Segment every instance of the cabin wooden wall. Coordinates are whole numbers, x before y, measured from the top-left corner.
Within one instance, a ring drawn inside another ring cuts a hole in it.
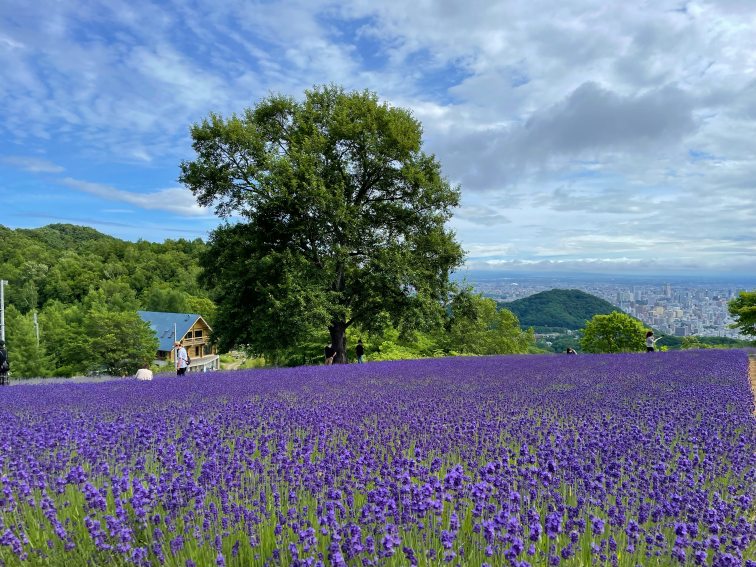
[[[209,346],[210,334],[210,329],[203,319],[198,319],[194,324],[180,340],[187,351],[188,356],[192,359],[196,359],[206,355],[217,354],[215,346]],[[169,355],[169,360],[174,360],[175,354],[175,349],[172,349]]]

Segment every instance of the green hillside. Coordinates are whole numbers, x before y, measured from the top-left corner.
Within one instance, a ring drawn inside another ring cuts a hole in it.
[[[517,315],[522,327],[548,328],[577,330],[583,328],[586,321],[598,314],[608,314],[619,309],[608,302],[592,295],[578,290],[553,289],[535,294],[531,296],[511,302],[498,302],[499,307],[508,309]]]
[[[53,224],[35,229],[10,229],[0,225],[0,277],[10,282],[6,293],[6,303],[25,313],[41,310],[55,302],[66,305],[84,302],[93,292],[104,291],[106,296],[122,294],[129,296],[128,311],[134,306],[151,310],[160,310],[155,307],[174,307],[187,308],[191,298],[207,298],[207,293],[198,285],[199,257],[206,247],[202,240],[171,240],[161,243],[123,241],[88,227],[65,224]],[[178,300],[174,299],[174,305],[154,306],[149,304],[159,303],[158,296],[167,293],[183,296]]]
[[[111,373],[131,373],[140,364],[152,358],[156,348],[154,334],[137,314],[137,310],[200,313],[212,322],[215,306],[198,282],[199,259],[207,246],[202,240],[168,240],[162,243],[123,241],[88,227],[65,224],[53,224],[35,229],[11,229],[0,225],[0,278],[9,282],[4,291],[6,338],[13,377],[67,376],[99,371],[104,368]]]

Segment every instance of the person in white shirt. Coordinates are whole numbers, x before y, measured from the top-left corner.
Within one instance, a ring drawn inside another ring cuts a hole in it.
[[[655,339],[653,331],[648,331],[646,334],[646,352],[655,352],[655,344],[661,337]]]
[[[175,365],[177,372],[175,373],[179,376],[183,375],[186,373],[188,366],[188,355],[186,350],[179,341],[174,341],[175,351]]]
[[[144,366],[137,370],[135,377],[138,380],[153,380],[153,373],[150,369],[148,365],[145,364]]]

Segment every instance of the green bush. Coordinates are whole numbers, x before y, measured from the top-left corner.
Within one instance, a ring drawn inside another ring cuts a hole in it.
[[[611,353],[641,351],[645,350],[644,339],[646,329],[640,321],[626,314],[618,312],[614,312],[606,315],[595,315],[586,325],[581,342],[582,351],[593,353]]]

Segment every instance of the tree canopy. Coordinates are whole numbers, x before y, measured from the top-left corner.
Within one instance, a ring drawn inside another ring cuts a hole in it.
[[[734,327],[739,329],[742,334],[756,337],[756,290],[752,291],[742,291],[729,303],[728,308],[729,312],[735,319]]]
[[[582,350],[589,353],[615,353],[622,352],[643,351],[645,347],[644,340],[646,329],[642,322],[624,313],[617,312],[604,315],[596,315],[586,324],[581,342]]]
[[[191,129],[196,159],[181,164],[181,180],[204,206],[214,205],[219,216],[240,218],[215,230],[202,259],[203,280],[210,288],[218,306],[216,339],[222,349],[243,344],[262,353],[296,344],[317,329],[327,329],[339,361],[345,361],[347,329],[356,324],[365,330],[384,314],[396,323],[440,321],[450,288],[449,273],[462,262],[462,249],[445,225],[459,201],[459,191],[443,178],[438,160],[422,151],[422,125],[407,111],[381,102],[372,92],[346,92],[338,86],[323,86],[307,91],[302,101],[274,94],[241,114],[224,118],[214,113]]]
[[[532,330],[522,331],[516,314],[506,309],[497,309],[495,300],[465,290],[454,297],[450,307],[450,316],[443,332],[438,341],[446,354],[466,354],[483,355],[525,353],[534,347],[535,337]]]

